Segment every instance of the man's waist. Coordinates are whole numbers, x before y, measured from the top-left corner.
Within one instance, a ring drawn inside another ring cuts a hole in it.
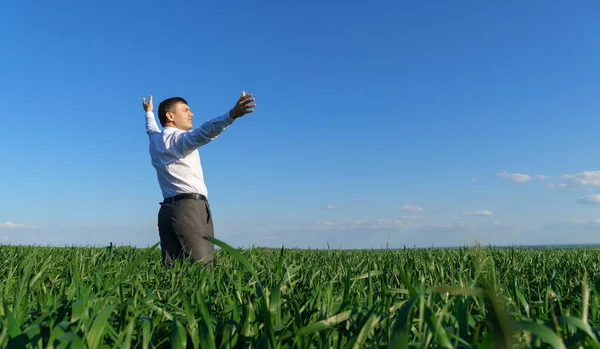
[[[163,198],[168,198],[176,196],[180,194],[186,193],[196,193],[204,195],[206,198],[207,194],[207,190],[206,186],[201,178],[189,178],[185,179],[181,178],[168,178],[159,174],[158,179],[159,184],[162,194]]]
[[[200,200],[207,201],[207,199],[205,195],[198,193],[183,193],[165,198],[162,203],[165,203],[172,204],[177,201],[182,200],[188,199],[189,200]]]

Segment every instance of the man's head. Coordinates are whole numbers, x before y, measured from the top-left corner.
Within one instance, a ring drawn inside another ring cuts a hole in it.
[[[188,105],[186,100],[180,97],[173,97],[162,101],[159,105],[158,110],[158,115],[160,122],[163,127],[174,127],[183,130],[188,130],[192,128],[192,119],[194,115]]]

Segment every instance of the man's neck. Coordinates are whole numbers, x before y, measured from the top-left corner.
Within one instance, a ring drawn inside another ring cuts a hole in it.
[[[171,128],[180,130],[184,130],[178,127],[174,124],[172,123],[168,123],[163,126],[165,128]]]

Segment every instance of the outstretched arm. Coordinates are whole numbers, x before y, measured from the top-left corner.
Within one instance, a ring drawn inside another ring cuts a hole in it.
[[[161,132],[156,122],[155,117],[153,112],[152,95],[149,96],[149,100],[147,103],[145,97],[142,98],[143,108],[145,110],[146,124],[146,133],[148,134],[155,133],[159,133]]]
[[[243,91],[235,105],[230,111],[216,118],[205,122],[196,129],[185,132],[178,132],[171,140],[172,144],[185,156],[199,147],[204,145],[215,139],[238,118],[254,111],[255,104],[251,104],[254,100],[252,94],[246,94]]]
[[[225,113],[220,116],[205,122],[195,129],[183,132],[177,132],[172,139],[173,148],[179,150],[184,157],[198,148],[214,140],[233,123],[234,120],[229,113]]]

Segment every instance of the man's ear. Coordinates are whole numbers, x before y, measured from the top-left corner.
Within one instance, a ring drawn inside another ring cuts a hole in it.
[[[172,112],[166,112],[165,116],[166,116],[167,121],[168,121],[172,122],[174,118],[174,116]]]

